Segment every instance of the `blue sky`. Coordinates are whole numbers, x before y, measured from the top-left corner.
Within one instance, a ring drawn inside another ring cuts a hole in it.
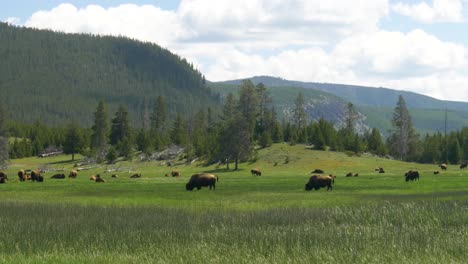
[[[141,0],[137,1],[119,0],[51,0],[45,1],[17,0],[0,3],[0,20],[21,26],[49,29],[73,33],[78,32],[109,35],[124,35],[137,39],[156,43],[192,61],[209,79],[214,81],[249,77],[255,75],[270,75],[294,80],[353,84],[407,90],[443,99],[468,101],[468,0],[362,0],[358,2],[346,0],[285,0],[281,1],[261,0]]]

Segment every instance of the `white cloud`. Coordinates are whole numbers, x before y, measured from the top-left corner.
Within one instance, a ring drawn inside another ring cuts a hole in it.
[[[86,32],[96,34],[123,35],[145,41],[151,41],[168,48],[191,61],[212,81],[242,78],[258,75],[272,75],[294,80],[341,83],[388,87],[409,90],[447,99],[468,100],[468,94],[463,85],[468,83],[468,78],[463,77],[468,73],[467,48],[462,45],[444,41],[417,28],[407,33],[379,30],[379,21],[388,15],[388,0],[376,0],[343,1],[339,0],[237,0],[182,0],[177,10],[169,11],[150,5],[141,6],[130,4],[107,8],[94,5],[79,9],[70,4],[62,4],[51,10],[35,12],[26,22],[26,26],[51,29],[67,32]],[[432,21],[440,21],[447,18],[449,11],[441,11],[440,3],[436,0],[430,9],[437,14],[431,17]]]
[[[408,16],[417,21],[425,23],[448,22],[464,22],[463,13],[463,4],[461,0],[434,0],[431,7],[426,2],[422,2],[413,5],[407,4],[400,2],[392,6],[392,10],[404,16]]]
[[[9,24],[18,25],[20,24],[21,20],[20,18],[16,17],[9,17],[3,20],[3,22],[5,22]]]

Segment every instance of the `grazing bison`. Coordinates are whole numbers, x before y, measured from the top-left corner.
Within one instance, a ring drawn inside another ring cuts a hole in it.
[[[171,172],[171,176],[174,177],[179,177],[180,176],[180,172],[175,170],[172,170]]]
[[[261,171],[258,169],[251,169],[251,175],[254,176],[261,176]]]
[[[116,174],[112,174],[111,177],[114,178],[118,178],[118,175]]]
[[[44,179],[43,176],[42,177],[39,171],[33,171],[35,170],[31,171],[31,179],[34,183],[34,181],[41,182],[43,182]]]
[[[359,176],[359,173],[356,173],[352,176],[357,177]]]
[[[130,177],[131,178],[141,178],[141,174],[135,174]]]
[[[332,178],[329,176],[324,176],[314,175],[310,177],[308,183],[305,184],[305,190],[308,191],[312,190],[313,189],[318,190],[323,187],[327,187],[327,191],[330,190],[332,190]]]
[[[98,178],[94,175],[93,175],[89,177],[89,180],[96,181],[96,178]]]
[[[441,174],[440,173],[440,171],[437,170],[432,173],[435,175]]]
[[[467,163],[464,163],[460,165],[460,169],[468,168],[467,167],[468,164]]]
[[[414,170],[409,170],[409,171],[405,173],[405,180],[406,182],[410,181],[414,181],[419,180],[419,172]]]
[[[447,165],[445,164],[440,164],[439,167],[443,170],[447,170]]]
[[[324,170],[320,169],[316,169],[310,173],[316,173],[323,174],[324,172]]]
[[[71,170],[68,177],[71,178],[76,178],[77,176],[77,171],[75,170]]]
[[[25,175],[27,175],[23,169],[22,169],[20,170],[19,170],[17,174],[20,181],[21,182],[25,181],[27,180],[27,176]]]
[[[352,174],[354,173],[350,172],[346,174],[346,177],[351,177],[354,175]]]
[[[101,178],[99,174],[95,176],[95,182],[98,182],[105,183],[105,180],[102,178]]]
[[[337,177],[331,174],[329,174],[329,176],[332,180],[332,183],[334,183],[336,178]]]
[[[192,191],[195,187],[199,190],[203,187],[209,186],[210,191],[213,187],[213,190],[215,190],[215,185],[218,180],[219,180],[217,175],[204,173],[199,173],[192,175],[189,181],[186,185],[186,190],[188,191]]]
[[[53,179],[65,179],[65,174],[56,174],[50,177]]]
[[[0,172],[0,184],[2,184],[6,183],[7,178],[7,174],[4,172]]]

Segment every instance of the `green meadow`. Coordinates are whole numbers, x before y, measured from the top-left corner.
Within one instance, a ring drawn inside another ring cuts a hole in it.
[[[436,166],[402,162],[365,155],[359,157],[333,152],[312,150],[303,145],[276,144],[270,148],[259,150],[256,163],[241,163],[239,171],[226,170],[224,166],[185,165],[182,161],[171,167],[155,162],[121,162],[79,172],[77,179],[54,180],[49,177],[58,172],[47,172],[43,183],[19,182],[16,174],[19,169],[35,169],[46,166],[51,169],[63,169],[67,176],[74,163],[65,155],[43,159],[33,158],[13,160],[8,170],[9,182],[0,186],[0,263],[463,263],[467,259],[468,237],[468,170],[461,170],[455,165],[437,175],[432,172],[440,169]],[[314,169],[320,169],[337,177],[332,191],[321,190],[306,192],[303,187]],[[220,176],[214,192],[204,188],[190,192],[185,190],[185,184],[194,172],[211,172]],[[418,169],[422,177],[417,182],[404,182],[404,171]],[[107,183],[96,183],[87,179],[94,174],[100,174]],[[262,169],[262,176],[251,176],[250,168]],[[166,177],[174,168],[182,173],[180,177]],[[377,167],[383,167],[387,173],[379,174],[373,170]],[[348,172],[359,173],[359,177],[344,177]],[[141,173],[143,178],[131,179],[133,173]],[[105,173],[106,168],[121,170]],[[110,178],[115,173],[120,177]]]

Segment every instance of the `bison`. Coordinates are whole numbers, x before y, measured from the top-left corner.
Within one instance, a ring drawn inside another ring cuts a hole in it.
[[[56,174],[50,177],[53,179],[65,179],[65,174]]]
[[[116,174],[112,174],[111,177],[114,178],[118,178],[118,175]]]
[[[261,170],[257,169],[251,169],[251,175],[254,176],[261,176]]]
[[[327,191],[330,190],[332,190],[332,177],[328,176],[324,176],[314,175],[310,177],[308,183],[305,184],[305,190],[308,191],[312,190],[313,189],[318,190],[323,187],[327,187]]]
[[[179,177],[180,176],[180,172],[175,170],[172,170],[171,172],[171,176],[174,177]]]
[[[440,164],[439,167],[443,170],[447,170],[447,165],[445,164]]]
[[[378,172],[381,173],[385,173],[384,169],[380,167],[379,168]]]
[[[310,173],[314,173],[323,174],[324,172],[324,170],[320,169],[316,169]]]
[[[351,177],[354,175],[352,174],[354,173],[350,172],[346,174],[346,177]]]
[[[34,183],[34,181],[41,182],[43,182],[44,179],[43,176],[42,177],[39,171],[33,171],[35,170],[31,171],[31,179]]]
[[[98,182],[105,183],[105,180],[103,178],[102,179],[98,173],[95,177],[95,182]]]
[[[89,177],[89,180],[96,181],[96,178],[98,178],[94,175],[93,175]]]
[[[460,165],[460,169],[468,168],[467,167],[468,164],[467,163],[464,163]]]
[[[0,184],[2,184],[6,183],[7,178],[7,174],[4,172],[0,172]]]
[[[405,180],[406,182],[410,181],[414,181],[419,180],[419,172],[415,170],[409,170],[409,171],[405,173]]]
[[[334,183],[336,178],[337,177],[331,174],[329,174],[329,178],[330,176],[332,180],[332,183]]]
[[[23,169],[22,169],[20,170],[19,170],[17,174],[20,181],[21,182],[25,181],[27,180],[27,176],[25,175],[27,175]]]
[[[141,174],[135,174],[131,176],[129,177],[131,178],[141,178]]]
[[[71,170],[68,177],[71,178],[76,178],[77,176],[77,171],[75,170]]]
[[[199,190],[203,187],[209,186],[210,191],[211,189],[215,190],[215,185],[219,180],[217,175],[204,173],[198,173],[193,175],[192,175],[189,181],[186,185],[186,190],[188,191],[192,191],[195,187]]]
[[[359,173],[356,173],[352,176],[357,177],[359,176]]]
[[[441,174],[440,173],[440,171],[437,170],[432,173],[435,175]]]

